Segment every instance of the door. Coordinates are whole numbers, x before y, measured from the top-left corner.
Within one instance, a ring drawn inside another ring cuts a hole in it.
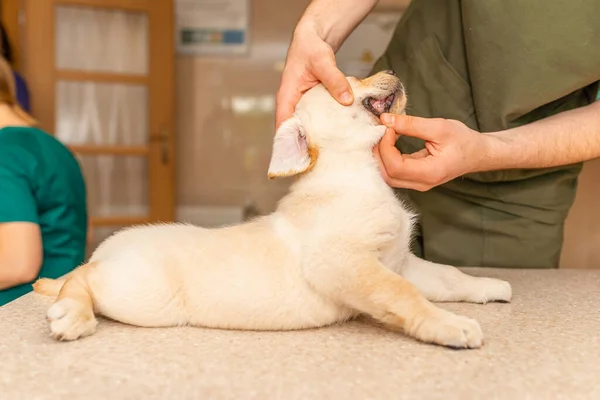
[[[172,0],[21,0],[21,69],[29,85],[32,113],[43,129],[54,135],[73,150],[82,164],[88,189],[88,202],[96,244],[117,229],[128,225],[159,221],[168,222],[174,220],[174,69],[173,8]]]

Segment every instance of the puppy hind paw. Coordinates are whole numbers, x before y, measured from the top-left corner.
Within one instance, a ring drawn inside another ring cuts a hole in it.
[[[76,301],[68,298],[60,300],[52,305],[48,311],[46,316],[50,329],[50,336],[55,339],[61,341],[69,341],[88,336],[96,332],[97,321],[92,311]]]

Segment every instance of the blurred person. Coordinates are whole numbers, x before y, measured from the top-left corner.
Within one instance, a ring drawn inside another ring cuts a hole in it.
[[[466,266],[554,268],[559,266],[565,220],[573,203],[582,162],[600,157],[600,104],[597,100],[600,75],[600,26],[596,16],[600,14],[600,2],[527,1],[413,0],[398,23],[386,50],[370,72],[393,70],[405,85],[408,97],[407,112],[411,116],[383,114],[380,119],[389,128],[383,140],[374,149],[383,178],[412,204],[420,215],[413,244],[416,255],[434,262]],[[341,104],[350,105],[354,100],[350,85],[336,65],[335,54],[350,34],[376,5],[377,0],[313,0],[295,27],[277,96],[276,126],[290,117],[302,93],[321,82]]]
[[[88,231],[88,223],[85,182],[78,162],[69,150],[55,138],[38,128],[34,119],[20,107],[15,97],[15,84],[12,71],[7,61],[0,57],[0,307],[31,291],[31,283],[39,277],[58,278],[84,262],[86,254],[86,239]]]
[[[30,113],[30,97],[28,85],[25,80],[14,68],[14,62],[15,62],[12,49],[9,38],[2,22],[0,22],[0,40],[2,57],[10,64],[14,80],[15,80],[16,98],[18,103],[22,109]]]

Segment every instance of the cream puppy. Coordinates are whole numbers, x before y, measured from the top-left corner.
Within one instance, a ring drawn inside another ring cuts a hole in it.
[[[385,71],[363,80],[348,78],[356,97],[352,106],[339,105],[321,84],[306,92],[297,106],[294,116],[281,125],[275,135],[268,174],[270,178],[297,175],[297,179],[273,213],[236,226],[207,229],[184,224],[162,224],[129,228],[115,234],[100,245],[87,263],[62,280],[41,279],[33,285],[36,292],[58,297],[47,313],[51,336],[60,340],[72,340],[93,334],[97,327],[96,313],[121,322],[142,327],[197,326],[227,329],[256,330],[288,330],[321,327],[366,314],[421,341],[457,348],[477,348],[483,344],[483,332],[476,321],[439,308],[433,301],[459,301],[480,303],[511,300],[511,285],[500,280],[468,276],[454,267],[427,262],[410,254],[409,243],[414,217],[396,197],[392,189],[382,180],[371,150],[386,131],[377,117],[383,112],[403,113],[406,99],[401,82],[391,71]]]

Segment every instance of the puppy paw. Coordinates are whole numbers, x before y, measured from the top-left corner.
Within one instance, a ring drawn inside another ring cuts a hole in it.
[[[455,349],[469,349],[480,348],[483,344],[483,332],[478,322],[472,319],[447,312],[442,312],[439,317],[431,318],[424,321],[419,327],[415,335],[419,339],[423,341],[440,345]]]
[[[64,341],[69,341],[84,337],[92,334],[96,332],[97,321],[91,309],[72,299],[65,298],[58,301],[51,306],[47,313],[47,317],[50,327],[51,337],[57,340]]]
[[[500,302],[507,303],[511,301],[512,297],[512,287],[508,282],[492,278],[478,278],[478,287],[473,299],[472,302],[481,304],[485,304],[489,302]]]

